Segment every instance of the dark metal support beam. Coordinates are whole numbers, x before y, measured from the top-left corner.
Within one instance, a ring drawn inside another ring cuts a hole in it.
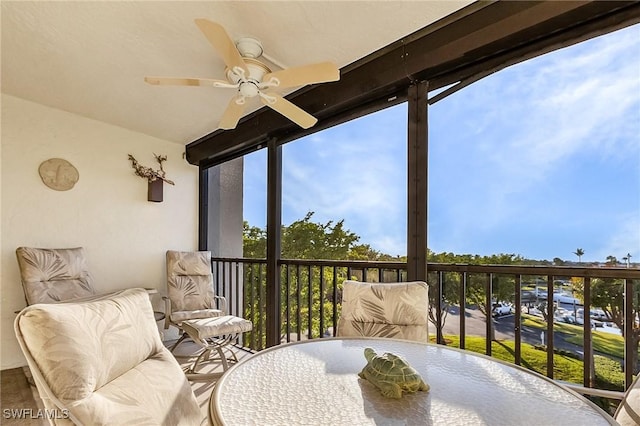
[[[266,280],[266,346],[268,347],[280,344],[280,334],[281,324],[280,309],[281,303],[280,299],[281,287],[279,266],[281,255],[281,228],[282,172],[282,147],[276,144],[276,140],[271,140],[267,146],[267,217]]]
[[[590,327],[591,321],[591,277],[585,277],[584,279],[583,292],[584,290],[583,322],[585,329],[583,333],[584,362],[583,373],[583,385],[586,387],[595,387],[595,367],[593,363],[593,338],[591,328],[587,331],[586,327]]]
[[[553,369],[554,363],[554,314],[555,312],[553,299],[549,295],[553,295],[554,283],[554,275],[547,275],[547,315],[546,322],[547,320],[546,336],[547,358],[547,377],[554,379],[554,373]]]
[[[635,322],[633,302],[634,302],[634,281],[629,279],[624,279],[624,305],[623,310],[624,314],[623,327],[623,334],[626,342],[625,346],[624,357],[625,390],[629,388],[633,382],[634,379],[633,374],[635,373],[633,367],[635,363],[633,359],[634,353],[632,346],[629,342],[633,342],[634,338],[633,335]]]
[[[408,166],[407,243],[407,280],[412,281],[417,280],[426,281],[427,275],[427,261],[426,257],[427,249],[427,201],[428,135],[427,102],[428,82],[419,82],[409,86],[408,101]]]
[[[209,180],[208,176],[209,172],[208,168],[199,167],[199,189],[198,193],[199,199],[198,222],[198,249],[202,251],[208,250],[208,217],[209,211],[208,198],[209,186],[208,184]]]

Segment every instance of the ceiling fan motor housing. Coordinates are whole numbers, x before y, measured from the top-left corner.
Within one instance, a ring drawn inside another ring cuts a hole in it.
[[[259,61],[249,58],[243,58],[249,71],[249,76],[245,75],[244,80],[242,75],[235,72],[229,68],[226,69],[226,76],[228,81],[233,84],[240,84],[240,92],[246,97],[253,97],[258,95],[259,89],[257,85],[262,82],[263,77],[271,71],[266,65]]]

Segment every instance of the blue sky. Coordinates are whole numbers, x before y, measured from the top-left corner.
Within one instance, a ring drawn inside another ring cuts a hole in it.
[[[514,253],[533,259],[578,260],[573,253],[578,247],[586,251],[582,261],[604,261],[609,254],[619,259],[631,252],[633,261],[640,262],[640,24],[502,70],[429,107],[429,198],[428,245],[431,251],[478,254]],[[307,211],[314,211],[314,221],[345,220],[345,226],[378,251],[393,255],[406,255],[406,104],[402,104],[287,144],[283,149],[283,225],[303,217]],[[252,226],[266,226],[266,153],[264,149],[245,157],[244,186],[244,217]]]

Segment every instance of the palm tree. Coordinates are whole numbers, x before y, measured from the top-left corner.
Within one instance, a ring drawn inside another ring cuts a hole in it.
[[[618,261],[616,257],[611,255],[610,255],[606,257],[607,263],[612,265],[615,266],[618,264]]]
[[[630,253],[626,253],[628,254],[621,259],[625,262],[626,262],[627,269],[628,268],[630,268],[630,260],[632,256]]]
[[[582,248],[578,248],[575,252],[572,253],[578,256],[579,263],[581,263],[581,258],[585,253],[583,249]]]

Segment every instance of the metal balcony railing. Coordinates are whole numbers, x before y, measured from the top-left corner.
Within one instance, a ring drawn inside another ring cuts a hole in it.
[[[508,335],[515,364],[523,365],[522,344],[531,343],[532,330],[536,331],[538,349],[546,351],[546,365],[542,373],[553,379],[556,375],[555,358],[569,353],[561,347],[559,336],[564,327],[581,327],[582,338],[572,342],[575,354],[583,363],[582,385],[591,388],[598,387],[593,356],[603,354],[620,364],[624,379],[617,391],[626,389],[631,383],[638,367],[638,342],[640,338],[640,270],[636,268],[601,267],[484,265],[427,263],[430,294],[430,315],[432,340],[442,345],[455,338],[460,349],[466,349],[468,337],[484,338],[484,354],[492,356],[495,349],[495,333],[497,328]],[[231,313],[253,320],[254,330],[243,337],[242,344],[254,350],[265,349],[267,311],[280,312],[281,342],[320,338],[335,335],[335,325],[339,319],[342,282],[347,279],[371,282],[406,282],[406,264],[401,262],[340,261],[330,260],[280,260],[281,307],[267,307],[266,290],[266,260],[242,258],[212,258],[216,292],[227,297]],[[622,326],[620,333],[625,342],[604,349],[601,335],[591,326],[618,321]],[[563,319],[558,314],[563,302],[546,303],[554,289],[563,287],[573,289],[576,299]],[[492,318],[493,304],[498,301],[513,304],[513,314],[509,320]],[[450,323],[445,334],[446,319],[456,318],[455,333]],[[478,333],[477,316],[483,319],[483,331]],[[610,316],[594,318],[604,307]],[[472,316],[477,319],[472,333],[468,332]],[[576,324],[562,324],[565,320]]]

